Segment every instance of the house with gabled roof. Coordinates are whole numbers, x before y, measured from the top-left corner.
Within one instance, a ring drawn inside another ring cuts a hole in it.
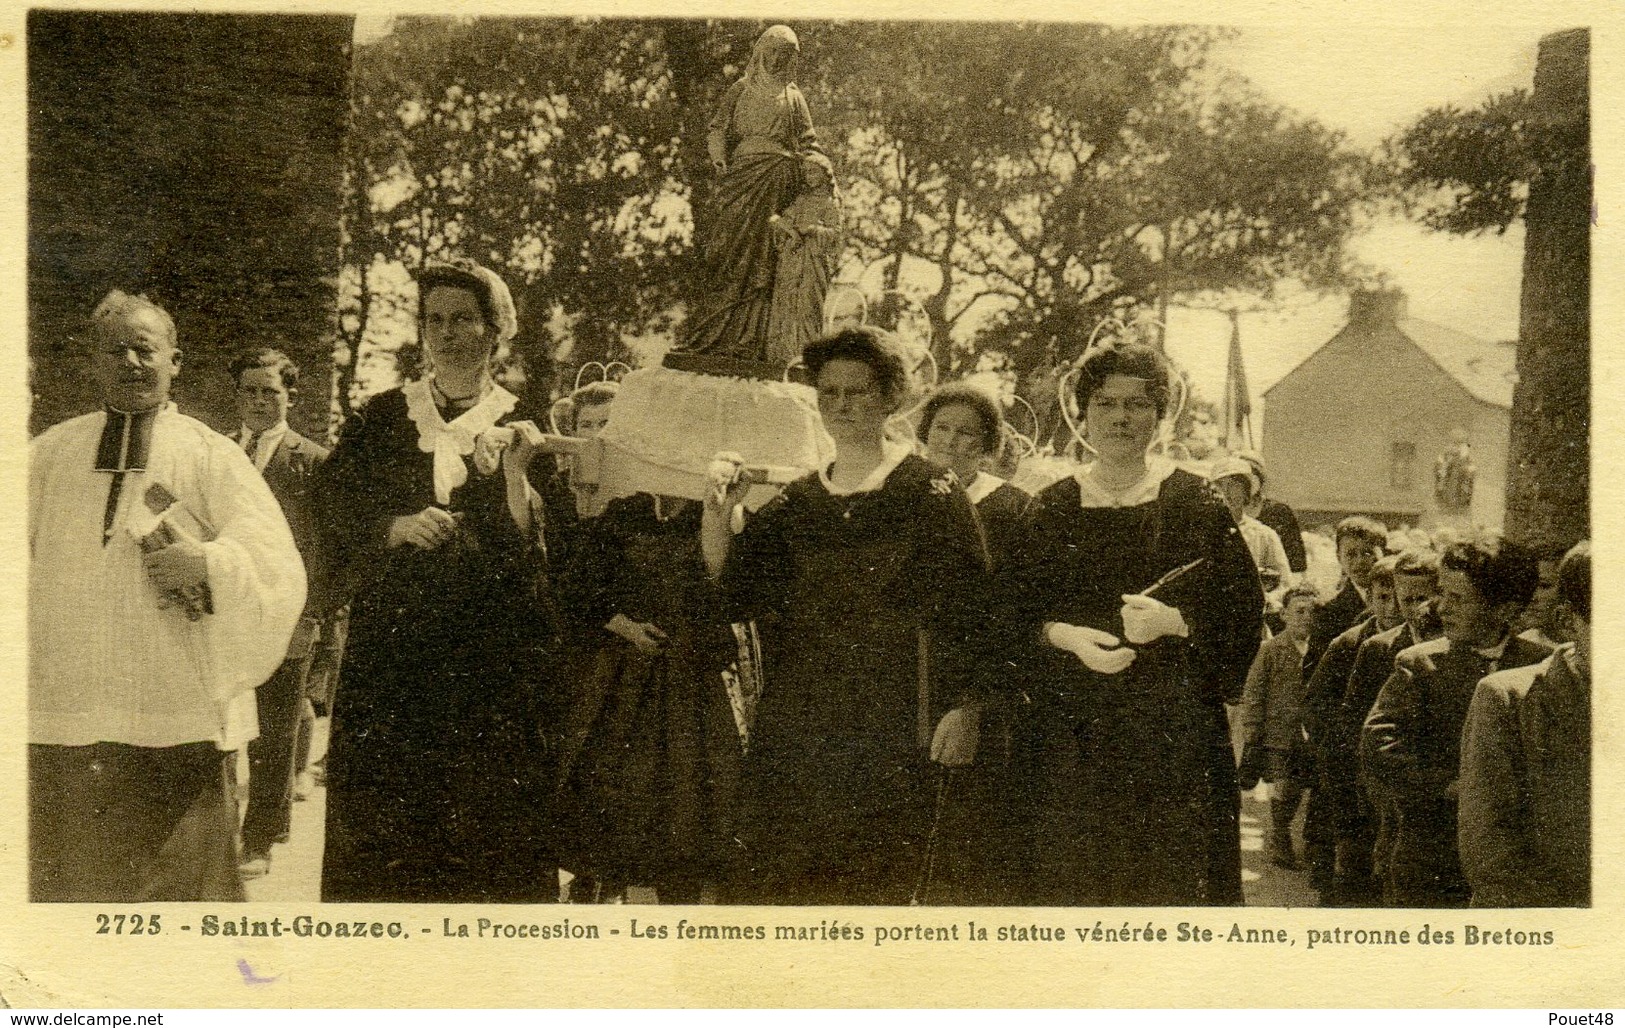
[[[1346,326],[1265,392],[1263,446],[1271,496],[1295,507],[1305,525],[1328,524],[1350,513],[1372,514],[1395,526],[1467,521],[1498,529],[1503,523],[1510,413],[1515,375],[1515,342],[1492,342],[1409,316],[1405,297],[1398,289],[1354,293]],[[1442,510],[1435,496],[1434,466],[1463,439],[1469,444],[1476,477],[1470,509],[1462,514]]]

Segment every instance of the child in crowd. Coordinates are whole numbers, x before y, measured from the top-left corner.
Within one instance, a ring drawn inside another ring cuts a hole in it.
[[[1336,595],[1317,609],[1305,661],[1306,673],[1312,673],[1332,640],[1369,614],[1367,594],[1375,561],[1382,556],[1388,533],[1383,524],[1369,517],[1356,515],[1342,519],[1335,528],[1335,544],[1338,563],[1342,573],[1342,582]]]
[[[1379,559],[1373,567],[1368,594],[1371,615],[1335,638],[1308,680],[1305,699],[1305,726],[1319,762],[1318,792],[1331,828],[1335,846],[1344,824],[1357,817],[1364,804],[1356,784],[1360,722],[1350,725],[1339,717],[1345,693],[1361,647],[1370,639],[1403,623],[1395,596],[1395,573],[1399,558],[1393,554]],[[1321,895],[1322,906],[1349,905],[1361,898],[1344,894],[1338,883],[1338,860],[1334,857],[1332,888]]]
[[[1564,626],[1566,611],[1558,599],[1559,565],[1565,554],[1560,548],[1548,546],[1536,550],[1539,578],[1535,593],[1517,627],[1522,638],[1540,643],[1554,648],[1567,641]]]
[[[824,303],[829,283],[841,250],[841,207],[836,195],[832,162],[824,154],[814,151],[803,159],[804,190],[780,213],[770,220],[778,253],[767,332],[769,362],[787,364],[800,356],[803,348],[824,334]]]
[[[1367,781],[1398,808],[1398,831],[1387,867],[1395,906],[1459,907],[1467,904],[1468,888],[1461,870],[1457,846],[1457,788],[1462,730],[1478,680],[1496,671],[1535,664],[1550,654],[1548,647],[1512,636],[1510,629],[1535,591],[1537,571],[1534,555],[1517,544],[1482,538],[1451,545],[1440,558],[1438,611],[1445,637],[1411,647],[1397,656],[1393,673],[1383,686],[1363,726],[1362,757]]]
[[[1369,517],[1356,515],[1345,518],[1336,525],[1334,537],[1338,562],[1342,573],[1342,583],[1336,595],[1317,609],[1304,660],[1305,679],[1311,678],[1332,640],[1368,615],[1370,579],[1376,560],[1382,556],[1388,533],[1383,524]],[[1307,816],[1305,832],[1311,885],[1323,895],[1331,890],[1335,857],[1334,831],[1324,795],[1312,795]]]
[[[1491,674],[1479,683],[1463,731],[1460,789],[1459,839],[1463,869],[1471,886],[1473,906],[1588,906],[1591,901],[1591,823],[1590,544],[1582,541],[1563,558],[1558,570],[1558,609],[1570,642],[1541,664]]]
[[[1215,464],[1209,477],[1224,499],[1252,555],[1266,593],[1267,603],[1271,610],[1279,609],[1289,588],[1295,584],[1296,576],[1291,570],[1282,540],[1275,531],[1258,520],[1254,514],[1260,500],[1260,484],[1252,464],[1239,457],[1228,457]]]
[[[1412,548],[1399,553],[1394,568],[1394,599],[1400,622],[1396,627],[1377,633],[1360,646],[1331,731],[1350,742],[1354,755],[1358,805],[1344,810],[1345,818],[1334,826],[1336,855],[1335,888],[1343,903],[1354,906],[1377,905],[1387,893],[1387,859],[1397,827],[1397,811],[1366,785],[1359,765],[1358,752],[1364,724],[1380,689],[1393,672],[1396,655],[1416,644],[1438,637],[1442,631],[1434,607],[1438,590],[1439,553],[1431,548]]]
[[[1240,713],[1245,748],[1263,746],[1268,757],[1268,778],[1272,783],[1271,814],[1272,828],[1268,848],[1269,857],[1278,867],[1291,868],[1297,866],[1290,829],[1302,798],[1312,785],[1312,766],[1303,721],[1304,684],[1302,677],[1302,661],[1315,606],[1315,593],[1308,585],[1290,588],[1283,597],[1282,612],[1285,630],[1264,643],[1254,659],[1245,684]]]

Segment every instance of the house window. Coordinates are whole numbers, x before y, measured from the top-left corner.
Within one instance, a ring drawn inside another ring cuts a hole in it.
[[[1414,488],[1416,457],[1416,448],[1413,442],[1395,442],[1391,444],[1390,484],[1394,489],[1407,490]]]

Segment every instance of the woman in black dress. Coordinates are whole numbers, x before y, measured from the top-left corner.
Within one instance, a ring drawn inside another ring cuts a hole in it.
[[[1013,903],[1015,885],[1009,868],[1010,838],[1017,828],[1011,797],[1023,784],[1014,777],[1012,719],[1018,708],[1017,684],[1007,663],[990,650],[979,674],[982,707],[973,764],[949,771],[949,787],[939,833],[938,887],[928,900],[955,905]],[[997,401],[985,391],[962,383],[939,388],[922,406],[918,432],[930,459],[951,469],[965,486],[985,536],[992,566],[996,573],[1009,562],[1031,496],[985,469],[1000,458],[1007,427]]]
[[[1171,370],[1159,351],[1135,344],[1109,344],[1090,351],[1080,372],[1074,394],[1096,459],[1035,497],[1005,580],[1031,703],[1018,733],[1026,804],[1028,874],[1020,903],[1038,905],[1228,905],[1240,903],[1239,796],[1223,704],[1237,701],[1260,634],[1262,596],[1251,557],[1228,511],[1206,482],[1149,452],[1160,422],[1168,415]],[[1144,595],[1161,578],[1187,566],[1187,571]]]
[[[1009,557],[1022,515],[1031,499],[1026,492],[986,470],[998,458],[1005,442],[1005,422],[997,401],[984,390],[957,383],[937,390],[922,406],[918,434],[930,459],[952,470],[964,486],[983,528],[993,568],[998,570]]]
[[[734,631],[723,616],[699,552],[700,503],[692,500],[641,493],[611,501],[601,515],[586,522],[571,563],[560,578],[561,609],[570,628],[569,709],[563,720],[560,810],[563,866],[573,873],[571,899],[603,902],[621,898],[629,885],[654,886],[661,903],[698,903],[704,885],[719,882],[732,849],[732,812],[741,756],[740,736],[723,676],[738,655]]]
[[[550,786],[542,744],[551,639],[536,589],[544,567],[539,499],[525,477],[536,441],[532,425],[501,454],[501,471],[485,475],[474,459],[517,402],[490,377],[490,362],[499,342],[515,332],[514,306],[500,277],[470,262],[431,266],[418,277],[420,333],[431,373],[372,399],[347,422],[318,487],[330,546],[352,598],[343,687],[337,697],[330,744],[322,898],[329,902],[549,902],[557,899],[557,872],[548,852],[542,803]]]
[[[768,664],[745,765],[744,868],[730,899],[741,902],[805,904],[904,904],[928,884],[932,822],[939,792],[929,753],[953,755],[975,733],[964,708],[971,676],[965,650],[974,645],[986,613],[985,553],[971,504],[952,474],[914,454],[908,441],[887,437],[884,426],[904,395],[904,366],[888,336],[858,327],[813,343],[802,357],[817,389],[819,409],[838,450],[833,466],[798,481],[746,520],[742,534],[732,535],[729,519],[747,487],[740,483],[706,502],[701,535],[708,567],[720,580],[733,620],[761,619]]]

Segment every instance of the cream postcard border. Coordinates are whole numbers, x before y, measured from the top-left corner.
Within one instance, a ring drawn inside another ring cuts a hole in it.
[[[157,905],[168,923],[200,922],[202,917],[404,923],[411,938],[202,938],[195,932],[136,938],[95,934],[97,907],[27,904],[25,773],[26,209],[25,6],[9,2],[0,13],[0,196],[0,322],[9,343],[0,352],[0,565],[13,570],[0,594],[0,999],[12,1007],[578,1007],[583,1006],[1220,1007],[1566,1007],[1618,1005],[1625,944],[1625,694],[1618,684],[1625,650],[1605,627],[1599,633],[1594,739],[1595,906],[1587,911],[1358,911],[1249,908],[1113,910],[592,907],[527,908],[312,905]],[[1619,576],[1622,416],[1612,403],[1622,379],[1614,329],[1625,312],[1617,275],[1625,265],[1617,225],[1625,225],[1624,154],[1615,131],[1622,93],[1620,9],[1606,2],[1486,3],[1263,2],[1218,4],[1180,0],[1085,3],[840,0],[808,5],[663,1],[480,3],[469,10],[490,14],[531,14],[1091,20],[1111,23],[1178,22],[1265,26],[1304,21],[1328,26],[1328,46],[1336,46],[1338,22],[1408,26],[1424,37],[1437,25],[1470,20],[1529,32],[1558,25],[1591,27],[1593,138],[1598,219],[1593,235],[1593,388],[1594,518],[1598,531],[1600,627],[1620,624]],[[447,938],[441,921],[476,923],[490,921],[600,926],[598,941]],[[445,5],[244,0],[230,9],[270,13],[446,13]],[[874,943],[877,929],[972,923],[994,929],[987,941]],[[1306,945],[1308,931],[1408,929],[1413,942],[1396,946]],[[1283,929],[1291,945],[1176,941],[1181,923],[1216,930]],[[863,926],[864,941],[775,942],[775,925]],[[697,941],[676,937],[682,919],[691,924],[765,926],[767,941]],[[1551,946],[1465,945],[1468,924],[1485,931],[1551,931]],[[1099,928],[1163,928],[1169,941],[1112,943],[1077,939]],[[1000,925],[1063,926],[1066,942],[997,942]],[[1416,943],[1422,925],[1455,933],[1453,945]],[[51,7],[156,9],[152,4],[56,2]],[[632,936],[637,931],[665,924],[667,939]],[[1304,61],[1339,61],[1328,52],[1303,54]]]

